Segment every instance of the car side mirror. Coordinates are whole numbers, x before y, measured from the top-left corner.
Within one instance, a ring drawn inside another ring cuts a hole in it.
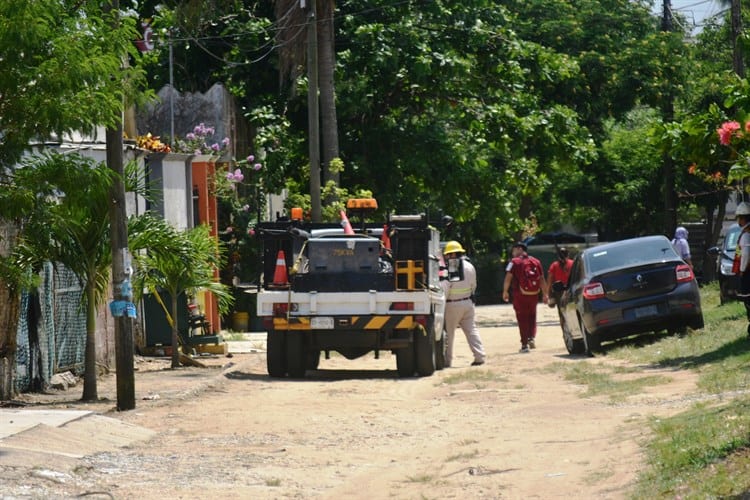
[[[720,252],[720,248],[717,246],[713,246],[715,247],[711,247],[706,250],[707,254],[711,255],[712,256],[718,256]]]

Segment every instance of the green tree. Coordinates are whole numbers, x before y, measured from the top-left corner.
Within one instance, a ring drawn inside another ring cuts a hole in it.
[[[341,185],[370,188],[384,207],[393,210],[443,211],[455,216],[464,234],[459,237],[471,246],[519,233],[534,210],[531,201],[545,192],[551,171],[577,166],[593,159],[592,143],[573,110],[546,97],[543,88],[572,79],[579,69],[573,60],[515,35],[512,12],[488,1],[440,2],[417,6],[406,3],[362,2],[353,0],[346,3],[337,38],[345,48],[339,54],[340,68],[346,68],[338,80],[339,122],[343,124],[342,157],[346,165]]]
[[[14,185],[17,190],[33,194],[35,201],[34,207],[25,221],[19,243],[15,249],[20,261],[27,262],[31,271],[37,272],[45,261],[63,265],[75,274],[83,290],[82,305],[86,312],[86,340],[84,370],[83,401],[94,401],[98,399],[96,357],[96,320],[97,308],[105,301],[111,258],[109,239],[109,192],[113,177],[111,171],[96,164],[94,160],[75,154],[48,153],[38,157],[30,157],[14,174]]]
[[[142,70],[132,67],[123,70],[121,53],[137,57],[132,41],[136,38],[135,19],[125,18],[117,29],[113,29],[109,19],[95,2],[61,2],[53,0],[8,0],[0,3],[0,128],[0,184],[4,188],[11,186],[8,176],[9,170],[34,139],[43,140],[72,131],[91,131],[97,125],[110,126],[121,117],[123,98],[142,81]],[[0,312],[0,400],[12,398],[16,348],[15,337],[18,314],[19,289],[22,285],[18,272],[0,272],[0,303],[7,304]],[[14,223],[23,219],[23,209],[31,207],[33,203],[6,203],[7,197],[0,204],[0,258],[9,257],[21,228]]]
[[[134,255],[136,266],[134,285],[137,291],[148,290],[155,295],[164,290],[171,296],[171,302],[167,315],[171,327],[172,355],[172,368],[180,367],[180,341],[177,318],[178,310],[178,297],[185,293],[193,295],[202,290],[208,291],[217,297],[221,314],[229,311],[234,300],[229,288],[218,281],[217,276],[223,262],[223,253],[215,238],[211,236],[209,226],[203,225],[184,231],[179,231],[159,217],[142,217],[129,221],[130,248]],[[165,244],[153,245],[154,239]],[[138,249],[148,249],[139,253]]]

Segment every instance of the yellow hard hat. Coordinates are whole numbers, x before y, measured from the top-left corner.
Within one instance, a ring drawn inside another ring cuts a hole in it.
[[[444,254],[459,253],[465,253],[465,251],[459,242],[455,241],[450,241],[445,244]]]

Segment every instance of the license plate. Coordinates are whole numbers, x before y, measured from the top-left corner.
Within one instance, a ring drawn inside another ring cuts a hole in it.
[[[332,317],[312,317],[311,320],[311,328],[316,329],[334,329],[334,321]]]
[[[634,312],[636,318],[641,318],[645,317],[654,316],[658,314],[658,310],[656,305],[645,306],[636,308]]]

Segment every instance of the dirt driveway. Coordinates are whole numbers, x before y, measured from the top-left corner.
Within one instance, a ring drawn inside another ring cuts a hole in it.
[[[195,368],[148,373],[140,369],[136,376],[137,409],[107,416],[155,431],[154,436],[130,446],[88,456],[65,468],[49,464],[2,468],[1,491],[35,498],[85,494],[89,498],[147,499],[188,498],[362,498],[373,499],[458,498],[624,498],[644,459],[639,446],[648,436],[647,417],[674,413],[689,404],[686,397],[694,388],[694,375],[684,372],[660,372],[672,381],[616,404],[607,397],[582,398],[584,388],[564,380],[556,364],[617,363],[604,355],[593,359],[566,355],[555,310],[540,305],[537,349],[528,354],[518,354],[519,340],[511,306],[479,306],[478,318],[489,361],[482,367],[470,367],[471,355],[463,335],[457,335],[453,367],[426,378],[398,379],[391,353],[350,361],[334,354],[304,380],[269,380],[262,350],[219,360],[232,366],[207,371]],[[107,412],[114,398],[114,376],[100,384],[100,393],[112,399],[107,403],[92,406],[97,412]],[[85,407],[69,401],[55,405],[73,408]]]

